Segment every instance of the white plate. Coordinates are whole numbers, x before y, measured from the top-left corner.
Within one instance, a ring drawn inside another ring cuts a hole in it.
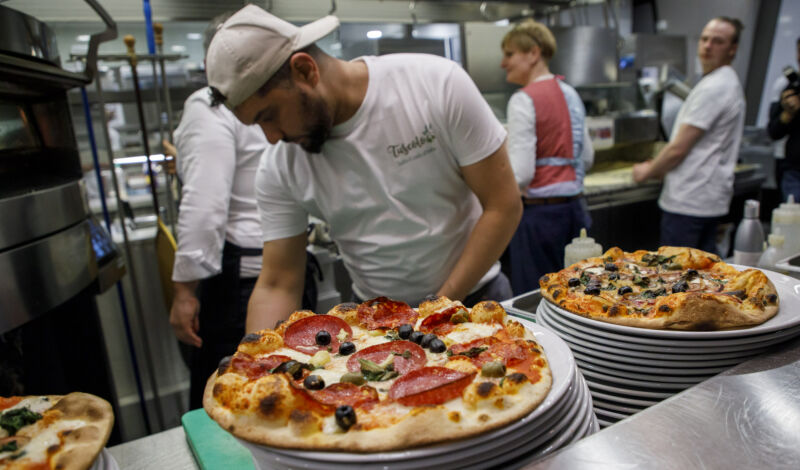
[[[603,429],[604,429],[611,426],[617,422],[617,421],[610,420],[606,420],[599,417],[597,419],[598,424],[602,430]]]
[[[587,354],[579,352],[576,347],[573,351],[575,358],[596,365],[619,371],[623,373],[631,372],[661,376],[663,375],[668,376],[672,374],[684,374],[692,376],[701,375],[706,376],[710,374],[715,375],[731,368],[733,366],[715,367],[681,367],[679,364],[672,367],[658,367],[660,366],[649,367],[649,363],[642,361],[642,366],[637,366],[621,362],[614,359],[610,360],[605,358],[594,356],[592,352]]]
[[[603,409],[614,411],[628,415],[632,415],[644,410],[645,408],[620,405],[595,398],[593,401],[595,407],[599,407]]]
[[[694,339],[687,337],[680,339],[637,336],[626,332],[615,332],[605,329],[594,328],[593,324],[602,322],[591,320],[591,323],[576,321],[584,318],[567,312],[557,312],[551,304],[543,302],[540,307],[549,311],[544,315],[554,314],[563,324],[603,339],[607,338],[629,344],[634,343],[654,346],[688,348],[713,347],[726,352],[734,350],[727,347],[732,346],[741,346],[748,345],[743,349],[752,349],[758,347],[763,347],[770,341],[780,338],[788,339],[795,335],[800,334],[800,325],[794,325],[787,329],[775,330],[761,334],[754,334],[736,337],[720,337],[716,339]],[[666,331],[664,330],[647,330],[651,331]],[[633,330],[637,328],[624,327]]]
[[[646,408],[658,404],[661,400],[648,400],[638,397],[621,396],[598,388],[592,389],[590,388],[593,400],[599,400],[637,407]]]
[[[339,462],[349,464],[365,463],[375,465],[386,462],[404,461],[441,455],[453,456],[464,449],[471,448],[485,442],[492,442],[507,434],[518,432],[523,428],[535,429],[538,425],[538,418],[552,406],[560,401],[574,380],[576,372],[575,362],[567,344],[551,331],[524,319],[518,320],[533,332],[536,340],[543,348],[549,363],[553,380],[551,389],[544,401],[528,415],[507,426],[470,438],[429,446],[405,450],[375,453],[327,452],[317,451],[303,451],[266,446],[255,446],[262,448],[260,454],[270,453],[307,460],[312,460],[333,463]]]
[[[680,383],[658,382],[618,377],[610,375],[587,368],[581,367],[581,371],[588,381],[595,379],[599,379],[617,385],[625,386],[630,385],[637,387],[642,387],[647,389],[664,390],[670,390],[675,392],[673,394],[691,387],[696,384],[690,383]]]
[[[571,313],[543,298],[543,302],[557,310],[572,317],[578,322],[584,323],[592,328],[598,328],[622,334],[655,338],[686,339],[704,339],[735,338],[760,334],[791,328],[800,325],[800,281],[791,277],[767,270],[762,270],[776,287],[780,302],[780,308],[776,315],[762,324],[742,329],[715,331],[696,331],[658,330],[626,326],[595,320]],[[743,266],[731,265],[737,269],[743,270],[748,268]]]
[[[596,405],[595,404],[594,410],[596,415],[600,418],[607,419],[612,418],[610,419],[622,420],[630,416],[627,414],[621,413],[605,409]]]
[[[90,468],[89,466],[89,470],[119,470],[119,467],[116,461],[112,455],[107,449],[108,448],[103,448]]]
[[[640,387],[629,385],[621,385],[609,382],[601,378],[591,378],[587,376],[585,379],[590,390],[599,390],[633,398],[640,398],[653,399],[659,401],[671,397],[677,392],[671,391],[667,391],[645,387]]]
[[[507,468],[506,462],[524,456],[531,460],[537,459],[563,446],[574,434],[577,428],[592,411],[591,403],[588,399],[588,394],[585,386],[582,382],[576,381],[577,386],[580,397],[567,415],[555,426],[550,429],[547,434],[543,434],[519,447],[503,453],[497,452],[492,455],[486,455],[487,459],[479,462],[470,462],[460,468],[474,470],[497,466],[501,464],[503,468]],[[502,455],[502,459],[497,457]]]
[[[555,332],[572,347],[574,345],[629,357],[633,360],[637,358],[649,359],[688,360],[702,359],[715,360],[737,359],[742,362],[766,350],[766,345],[743,345],[734,348],[747,348],[742,350],[732,351],[730,346],[721,348],[712,346],[699,348],[691,347],[679,347],[639,344],[612,340],[602,336],[595,332],[588,333],[576,330],[564,324],[564,320],[543,312],[539,317],[539,324],[546,326]],[[789,338],[781,338],[773,341],[778,342],[787,341]]]
[[[609,377],[630,379],[657,383],[678,384],[686,384],[686,387],[699,383],[711,377],[716,374],[698,375],[693,376],[687,375],[658,375],[638,373],[639,372],[624,371],[591,363],[579,358],[576,355],[576,362],[583,373],[588,370],[605,375]]]

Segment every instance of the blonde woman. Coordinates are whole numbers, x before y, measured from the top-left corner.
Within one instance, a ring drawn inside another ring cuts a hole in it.
[[[512,289],[516,295],[538,288],[538,277],[562,268],[565,246],[584,227],[588,227],[590,220],[582,195],[584,174],[593,161],[593,151],[584,125],[585,108],[576,91],[549,70],[548,63],[556,51],[556,42],[552,33],[545,25],[529,19],[513,27],[504,37],[501,45],[503,52],[501,66],[507,74],[506,81],[522,86],[509,100],[508,107],[509,156],[525,207],[522,220],[508,248]]]

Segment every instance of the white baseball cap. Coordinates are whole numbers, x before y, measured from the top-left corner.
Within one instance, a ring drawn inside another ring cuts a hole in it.
[[[312,44],[335,30],[339,25],[339,20],[334,16],[327,16],[306,25],[298,27],[275,16],[255,5],[249,4],[238,11],[220,26],[209,47],[206,58],[208,85],[215,88],[226,98],[225,105],[232,110],[257,91],[283,64],[293,53]]]

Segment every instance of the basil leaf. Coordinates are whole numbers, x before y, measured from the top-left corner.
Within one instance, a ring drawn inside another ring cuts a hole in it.
[[[453,355],[461,355],[473,358],[485,351],[488,350],[488,347],[473,347],[468,350],[457,354],[453,353],[449,354],[452,356]]]
[[[18,450],[18,446],[16,441],[12,441],[2,446],[0,446],[0,452],[12,452]]]
[[[8,432],[12,437],[21,428],[27,425],[35,422],[42,418],[41,414],[34,412],[27,408],[17,408],[3,413],[0,417],[0,426]]]

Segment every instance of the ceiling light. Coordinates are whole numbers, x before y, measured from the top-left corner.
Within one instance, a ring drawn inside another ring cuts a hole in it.
[[[382,37],[382,31],[378,30],[371,30],[366,33],[367,37],[370,39],[378,39]]]
[[[192,40],[201,40],[202,38],[202,34],[200,33],[188,33],[187,35],[187,39]]]
[[[182,45],[175,45],[171,46],[171,51],[174,52],[181,53],[179,52],[184,52],[186,51],[186,47]]]
[[[90,35],[84,34],[83,35],[79,35],[76,37],[77,41],[82,42],[88,42],[90,39]]]

